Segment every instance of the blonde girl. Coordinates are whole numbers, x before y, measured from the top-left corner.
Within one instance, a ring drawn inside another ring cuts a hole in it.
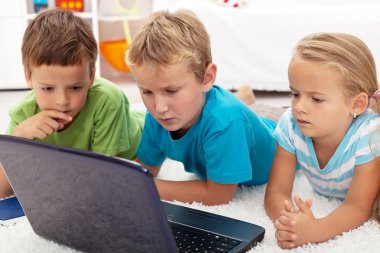
[[[312,243],[325,241],[361,225],[370,218],[380,184],[380,167],[379,162],[369,144],[371,137],[380,126],[378,89],[374,59],[366,45],[359,39],[351,35],[339,33],[320,33],[307,36],[297,44],[288,69],[288,74],[292,99],[291,108],[284,113],[279,122],[274,134],[277,141],[277,147],[270,177],[266,190],[265,205],[268,214],[275,222],[277,244],[283,248],[290,248],[307,243]],[[311,209],[312,199],[304,200],[295,195],[293,205],[291,197],[297,164],[310,182],[314,190],[324,196],[343,199],[342,205],[324,217],[315,218]],[[368,110],[370,102],[374,104],[374,110]]]

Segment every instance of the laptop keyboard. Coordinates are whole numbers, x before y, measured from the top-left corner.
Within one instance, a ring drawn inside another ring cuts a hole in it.
[[[179,253],[202,252],[212,253],[216,252],[219,253],[228,252],[236,246],[241,243],[241,241],[227,237],[205,231],[191,227],[184,226],[179,224],[170,222],[170,227],[175,239]]]

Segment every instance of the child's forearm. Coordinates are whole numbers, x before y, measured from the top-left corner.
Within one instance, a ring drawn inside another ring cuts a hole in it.
[[[214,205],[225,204],[229,202],[233,197],[236,191],[237,185],[224,185],[217,189],[208,186],[207,182],[199,180],[187,181],[169,181],[156,179],[155,182],[161,199],[168,200],[170,201],[175,200],[183,202],[200,202],[206,205]]]
[[[365,210],[357,205],[349,203],[344,204],[335,210],[325,217],[318,219],[317,226],[314,230],[316,232],[309,242],[322,242],[333,238],[343,233],[356,228],[360,226],[370,218],[371,214],[371,210]]]
[[[290,195],[284,194],[280,192],[266,192],[265,197],[265,203],[264,201],[266,211],[269,217],[273,220],[277,219],[280,215],[281,210],[285,209],[284,208],[284,201],[288,199],[291,203]]]
[[[1,164],[0,167],[0,198],[4,198],[13,195],[13,191],[9,182],[2,167],[1,168]]]
[[[21,130],[16,127],[10,134],[13,136],[18,137],[26,138],[33,139],[31,138],[27,135]]]

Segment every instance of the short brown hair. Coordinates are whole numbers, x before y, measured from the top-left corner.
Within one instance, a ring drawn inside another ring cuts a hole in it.
[[[343,33],[315,33],[307,36],[299,41],[295,48],[294,56],[303,59],[321,63],[331,67],[333,69],[340,71],[345,80],[345,92],[348,97],[353,97],[361,92],[365,92],[369,98],[378,90],[378,83],[376,73],[376,68],[374,59],[369,49],[365,44],[365,43],[355,36]],[[377,106],[375,109],[380,113],[380,98],[376,98]]]
[[[205,28],[201,22],[193,12],[185,10],[181,10],[173,13],[166,11],[158,11],[149,16],[137,34],[133,38],[130,49],[127,51],[126,60],[130,67],[140,66],[144,63],[152,64],[160,66],[170,65],[180,63],[188,63],[190,70],[194,72],[196,76],[199,80],[203,80],[206,68],[212,61],[209,36]]]
[[[31,76],[32,66],[53,65],[69,66],[82,64],[84,60],[88,60],[90,67],[91,75],[95,70],[95,64],[98,52],[96,41],[89,23],[83,19],[75,15],[70,11],[59,9],[48,9],[40,12],[32,22],[28,26],[24,34],[22,45],[22,61],[25,69]]]

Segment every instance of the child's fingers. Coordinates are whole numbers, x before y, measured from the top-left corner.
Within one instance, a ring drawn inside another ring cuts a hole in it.
[[[294,198],[294,200],[296,204],[300,211],[305,212],[309,211],[310,210],[310,206],[305,203],[297,194]]]
[[[289,227],[294,227],[296,225],[296,221],[289,217],[282,215],[277,219],[278,221],[278,222],[284,226]]]
[[[281,215],[281,216],[277,218],[274,222],[274,226],[276,229],[285,230],[290,231],[288,232],[293,232],[294,230],[294,226],[296,225],[296,221],[291,218]]]
[[[297,195],[295,195],[294,198],[294,200],[296,204],[299,209],[299,210],[304,211],[304,203],[302,199]]]
[[[43,132],[46,136],[50,136],[53,132],[58,130],[58,126],[59,124],[56,122],[54,122],[54,125],[57,125],[57,126],[56,128],[51,126],[49,123],[43,124],[41,124],[38,128],[39,131]]]
[[[46,132],[40,129],[38,129],[34,131],[32,135],[33,140],[35,138],[41,139],[41,140],[46,138],[49,135]]]
[[[290,241],[281,241],[277,240],[277,243],[280,248],[285,249],[290,249],[295,247],[295,243]]]
[[[60,120],[66,122],[66,123],[71,121],[72,119],[72,117],[65,113],[59,111],[53,110],[48,110],[44,111],[46,114],[48,116],[58,121]]]
[[[290,201],[288,200],[284,200],[283,206],[284,204],[284,210],[285,210],[289,212],[295,213],[296,211],[294,207]]]
[[[277,240],[277,244],[282,248],[293,248],[295,245],[294,241],[297,239],[297,235],[296,234],[281,230],[276,230],[275,235],[275,236]]]
[[[313,203],[313,199],[307,199],[305,202],[307,206],[309,206],[311,208]]]
[[[295,215],[299,214],[298,213],[298,211],[290,212],[285,210],[281,210],[280,212],[280,216],[282,216],[286,217],[290,219],[294,219]]]
[[[63,123],[61,123],[54,119],[50,117],[45,117],[44,122],[40,128],[42,128],[43,131],[44,129],[46,133],[49,133],[50,131],[45,127],[50,127],[53,131],[57,131],[61,129],[63,127]],[[48,134],[50,135],[52,133]]]

